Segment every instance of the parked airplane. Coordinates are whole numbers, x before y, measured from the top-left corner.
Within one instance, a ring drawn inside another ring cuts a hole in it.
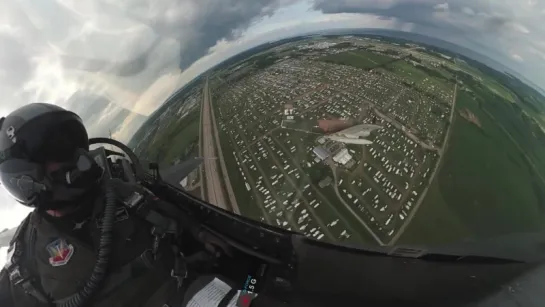
[[[366,139],[372,132],[383,127],[371,124],[359,124],[361,125],[356,125],[338,132],[324,136],[328,139],[335,141],[350,144],[366,145],[374,143]]]

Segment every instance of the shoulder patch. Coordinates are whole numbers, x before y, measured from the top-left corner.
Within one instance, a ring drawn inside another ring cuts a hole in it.
[[[15,242],[23,240],[24,233],[27,231],[28,226],[30,223],[33,216],[34,211],[28,214],[18,227],[10,241],[10,246],[15,244]]]
[[[70,260],[73,255],[74,251],[74,247],[71,243],[69,245],[65,239],[60,238],[53,241],[46,246],[46,248],[50,256],[49,261],[50,265],[54,267],[63,266],[67,264]]]

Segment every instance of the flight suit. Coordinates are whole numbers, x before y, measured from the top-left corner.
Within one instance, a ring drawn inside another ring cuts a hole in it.
[[[29,271],[26,275],[34,278],[33,285],[56,302],[65,300],[79,291],[89,278],[96,261],[95,250],[100,238],[100,222],[102,209],[104,205],[103,197],[97,197],[90,217],[77,221],[59,221],[35,210],[29,216],[28,226],[23,230],[24,234],[16,235],[25,248],[20,267]],[[159,258],[154,261],[151,252],[155,237],[151,235],[151,225],[137,216],[129,215],[121,203],[116,213],[113,235],[114,239],[110,258],[109,273],[102,288],[93,300],[92,307],[121,306],[144,306],[147,300],[160,289],[163,296],[168,296],[173,282],[169,268],[170,261],[165,247],[160,246],[157,254]],[[26,294],[21,286],[12,285],[5,269],[0,276],[0,307],[47,306],[31,295]],[[6,287],[10,289],[11,295],[7,295]]]
[[[104,206],[104,196],[99,196],[82,208],[89,210],[78,211],[78,215],[59,218],[54,218],[44,213],[34,211],[27,217],[14,236],[13,243],[21,243],[23,252],[19,265],[30,279],[33,286],[30,292],[22,286],[14,284],[6,269],[0,270],[0,307],[35,307],[50,306],[36,298],[40,293],[57,303],[65,301],[78,292],[89,279],[96,261],[96,250],[101,236],[100,229],[102,214]],[[199,276],[188,276],[180,290],[176,280],[170,275],[174,260],[170,245],[161,243],[157,248],[157,253],[152,252],[156,237],[152,236],[152,225],[139,216],[129,214],[120,200],[116,213],[113,234],[114,240],[110,257],[109,271],[103,286],[93,298],[90,307],[170,307],[196,306],[190,301],[200,297],[206,297],[206,285],[217,278],[233,289],[223,296],[216,297],[216,302],[210,303],[215,306],[232,306],[236,300],[236,284],[219,275]],[[271,298],[259,297],[251,306],[284,306]]]

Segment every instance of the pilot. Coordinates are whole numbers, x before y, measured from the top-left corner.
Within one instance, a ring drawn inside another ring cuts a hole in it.
[[[115,217],[112,221],[112,237],[104,237],[105,201],[103,169],[94,163],[83,171],[77,168],[78,161],[89,152],[88,134],[79,116],[58,106],[42,103],[33,103],[20,108],[0,120],[0,182],[7,192],[18,202],[34,209],[22,223],[13,238],[8,253],[8,260],[0,275],[0,307],[29,306],[127,306],[136,307],[185,306],[195,297],[206,298],[209,305],[218,306],[222,301],[226,307],[231,301],[222,294],[210,299],[204,291],[210,280],[216,280],[208,276],[189,277],[189,281],[182,285],[170,266],[173,255],[171,248],[154,246],[156,237],[152,235],[151,225],[143,219],[129,214],[120,206],[116,207]],[[77,176],[70,176],[77,170]],[[108,251],[104,246],[110,246]]]

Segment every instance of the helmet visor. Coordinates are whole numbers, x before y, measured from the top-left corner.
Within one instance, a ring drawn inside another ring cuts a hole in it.
[[[66,121],[53,126],[40,133],[34,133],[30,130],[26,130],[24,138],[30,160],[36,163],[43,164],[46,162],[67,162],[73,159],[74,154],[78,148],[87,148],[87,137],[85,131],[73,121]]]
[[[45,187],[42,183],[44,180],[43,168],[38,164],[20,159],[13,159],[5,161],[0,164],[0,183],[5,190],[20,203],[30,206],[34,200]]]
[[[73,134],[74,130],[68,130],[70,125],[63,125],[61,126],[55,127],[49,131],[47,139],[43,141],[42,145],[38,148],[31,157],[31,160],[42,164],[45,162],[67,162],[73,159],[75,152],[82,145],[74,141],[75,138]]]
[[[71,160],[77,148],[88,149],[88,137],[84,127],[80,120],[75,114],[68,112],[58,112],[56,113],[43,115],[31,120],[23,125],[15,131],[15,137],[1,145],[3,150],[0,154],[0,159],[8,160],[13,159],[25,159],[40,164],[47,162],[67,162]],[[6,130],[14,123],[5,123]]]

